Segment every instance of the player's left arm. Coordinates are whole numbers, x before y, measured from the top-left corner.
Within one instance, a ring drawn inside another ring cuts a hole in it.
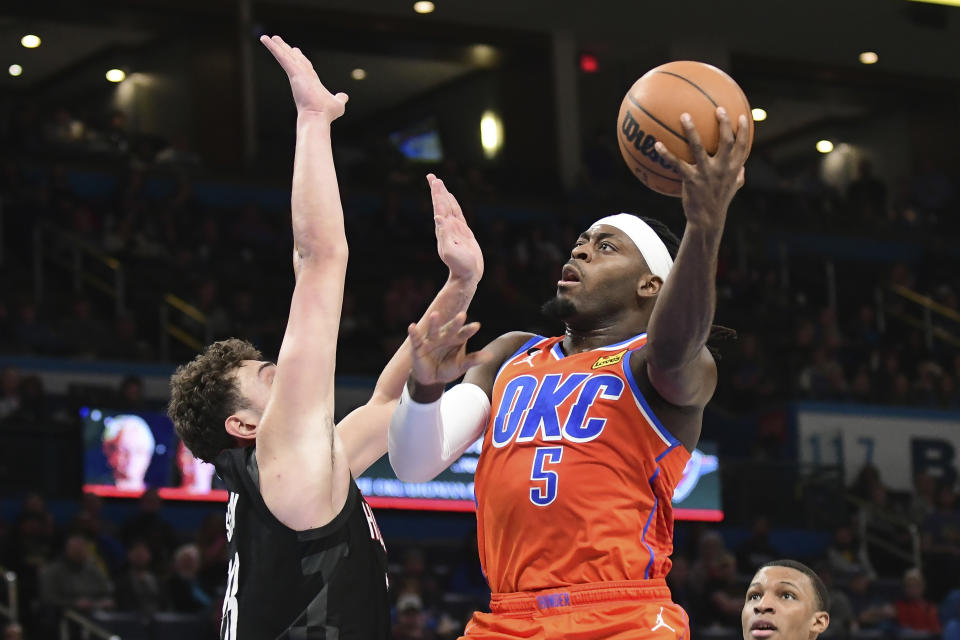
[[[432,198],[438,254],[449,270],[448,279],[424,314],[424,319],[434,314],[445,320],[466,311],[475,293],[483,272],[483,260],[482,253],[456,199],[447,189],[441,180],[431,174],[427,176]],[[349,414],[336,426],[352,474],[357,477],[387,452],[389,423],[412,369],[412,350],[408,337],[382,371],[369,401]]]
[[[682,201],[687,223],[673,267],[660,292],[649,323],[645,362],[647,378],[664,401],[679,407],[703,408],[712,396],[718,383],[716,363],[706,347],[715,311],[716,301],[715,281],[720,243],[730,202],[744,182],[744,164],[748,151],[748,124],[744,115],[740,117],[738,130],[743,135],[735,136],[725,110],[718,108],[719,142],[717,153],[711,156],[706,153],[690,116],[686,113],[680,118],[697,164],[689,164],[677,158],[658,142],[656,149],[676,166],[683,179]]]

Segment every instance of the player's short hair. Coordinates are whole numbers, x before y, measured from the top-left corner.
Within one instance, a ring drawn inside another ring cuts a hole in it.
[[[177,434],[193,455],[209,463],[222,451],[235,446],[235,440],[225,431],[224,422],[234,412],[249,406],[240,393],[236,372],[245,360],[262,360],[262,354],[249,341],[233,338],[211,344],[190,362],[177,368],[171,379],[171,399],[166,412],[172,420]]]
[[[760,569],[768,567],[784,567],[793,569],[806,575],[814,589],[817,600],[817,611],[829,611],[831,604],[831,600],[829,591],[824,583],[817,573],[805,564],[791,559],[779,559],[764,564]]]

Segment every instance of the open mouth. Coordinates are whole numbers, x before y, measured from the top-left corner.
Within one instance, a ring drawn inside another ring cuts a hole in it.
[[[773,635],[777,631],[777,627],[770,621],[761,619],[753,622],[750,628],[750,635],[754,638],[767,638]]]
[[[576,283],[579,283],[581,279],[578,271],[572,265],[566,265],[562,268],[561,278],[557,285],[564,285]]]

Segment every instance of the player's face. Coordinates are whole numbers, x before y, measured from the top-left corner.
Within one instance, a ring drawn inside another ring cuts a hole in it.
[[[645,274],[649,274],[649,270],[639,250],[625,234],[614,227],[606,225],[597,225],[584,232],[576,241],[569,261],[564,265],[557,287],[557,298],[571,303],[578,316],[594,317],[615,314],[636,300],[638,280]]]
[[[809,578],[803,573],[793,568],[773,566],[764,568],[758,571],[748,589],[741,616],[743,640],[758,640],[770,638],[777,640],[809,640],[826,630],[830,617],[825,611],[818,611],[816,594]]]
[[[276,370],[276,365],[268,361],[245,360],[237,372],[240,395],[244,398],[251,409],[260,414],[265,410],[272,386]]]

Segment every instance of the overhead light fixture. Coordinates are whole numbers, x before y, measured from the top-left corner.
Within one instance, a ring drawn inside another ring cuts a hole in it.
[[[8,68],[8,72],[10,76],[17,77],[23,74],[23,69],[21,65],[17,64],[11,64]]]
[[[355,80],[364,80],[367,76],[367,72],[362,68],[356,68],[351,71],[351,77]]]
[[[495,157],[503,145],[503,125],[498,115],[494,112],[488,110],[483,113],[480,124],[481,142],[484,151],[484,155],[489,159]]]
[[[37,35],[30,34],[24,35],[21,39],[21,45],[26,48],[30,48],[30,49],[39,47],[41,43],[41,39]]]
[[[107,80],[113,83],[118,83],[123,82],[126,77],[126,73],[120,69],[115,68],[107,71],[105,75]]]
[[[910,0],[910,1],[922,3],[932,4],[936,4],[948,6],[960,7],[960,0]]]
[[[831,141],[827,140],[821,140],[816,143],[816,150],[823,154],[828,154],[834,150],[834,145]]]
[[[420,0],[415,2],[413,6],[415,12],[419,14],[427,14],[432,13],[435,9],[434,3],[429,0]]]
[[[751,113],[752,117],[755,122],[759,122],[764,121],[767,117],[767,113],[764,109],[760,108],[752,108]]]
[[[859,54],[859,61],[863,64],[867,65],[874,64],[878,61],[879,58],[877,53],[872,51],[866,51]]]

